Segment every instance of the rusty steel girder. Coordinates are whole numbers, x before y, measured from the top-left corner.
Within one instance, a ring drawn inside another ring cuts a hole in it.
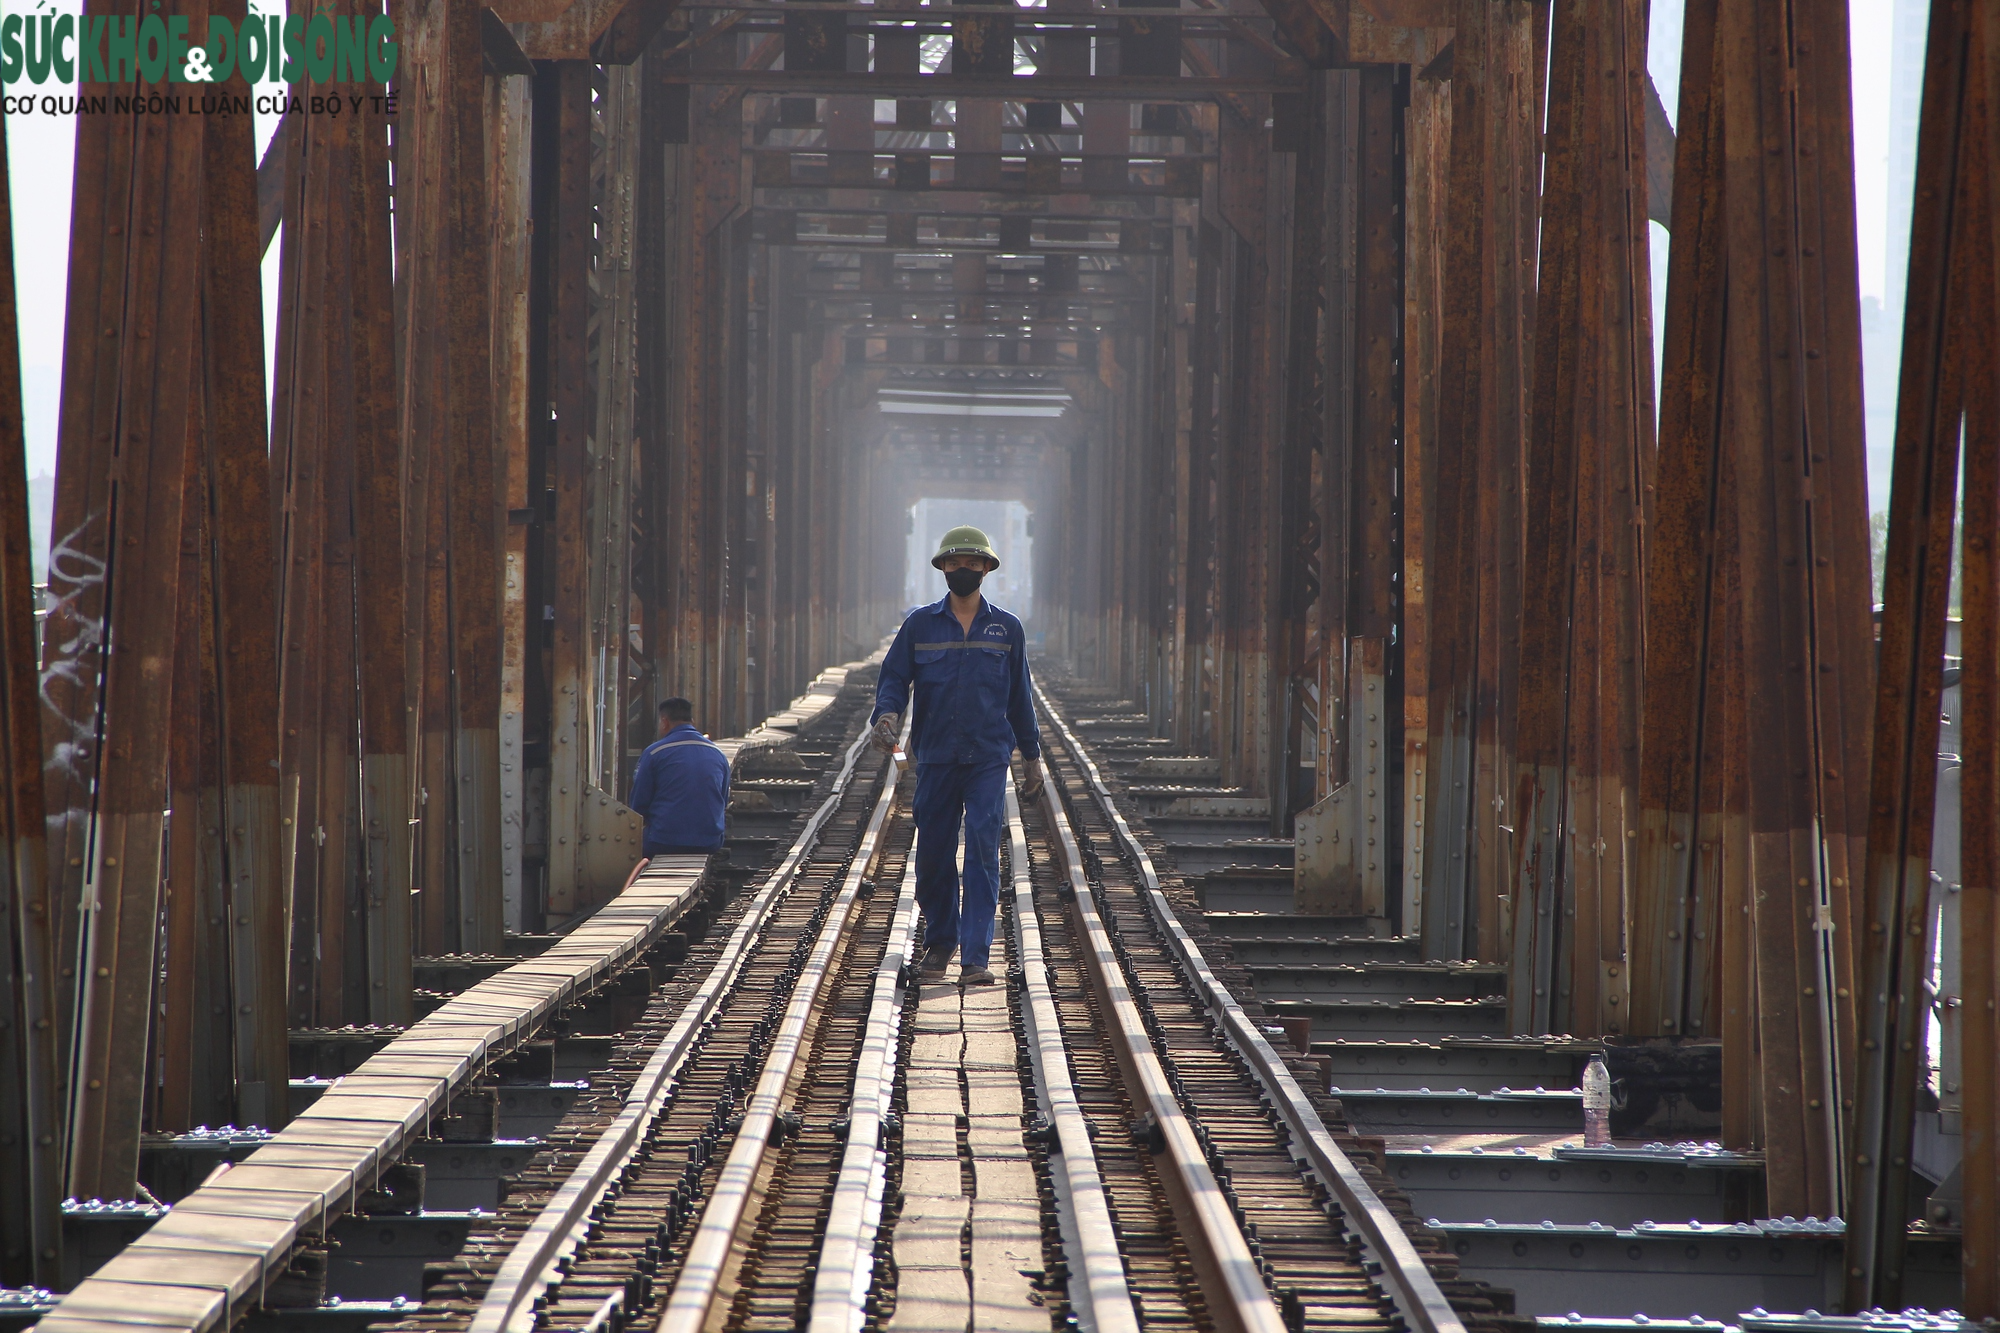
[[[1965,1309],[1974,1319],[2000,1311],[2000,1237],[1995,1230],[1995,1046],[1992,905],[1997,861],[1993,654],[2000,645],[1993,548],[2000,481],[2000,422],[1994,415],[2000,339],[1995,266],[1995,136],[2000,130],[1991,55],[2000,53],[2000,19],[1988,6],[1952,2],[1932,8],[1925,71],[1875,699],[1866,872],[1856,917],[1861,985],[1848,1185],[1845,1302],[1847,1309],[1901,1308],[1912,1189],[1910,1162],[1920,1087],[1929,1078],[1932,844],[1961,425],[1964,429],[1965,529],[1963,640],[1967,740],[1962,783],[1965,862],[1960,917],[1968,995],[1960,997]]]
[[[1531,429],[1523,575],[1519,711],[1515,717],[1512,823],[1519,854],[1511,893],[1510,1010],[1513,1032],[1621,1033],[1631,1030],[1625,920],[1638,778],[1646,522],[1654,461],[1649,264],[1645,207],[1643,7],[1623,0],[1554,6]]]
[[[271,458],[273,497],[278,509],[280,766],[292,934],[288,1006],[297,1026],[391,1020],[410,1014],[410,898],[403,847],[409,819],[406,712],[410,662],[405,655],[402,498],[410,486],[399,456],[396,419],[388,128],[384,114],[372,108],[339,120],[306,116],[286,125],[286,190],[280,264],[280,319]]]
[[[71,1051],[67,1192],[79,1197],[133,1197],[149,1064],[144,1057],[153,1010],[174,633],[181,611],[179,580],[186,450],[197,429],[200,283],[201,193],[204,135],[201,117],[90,117],[79,120],[56,500],[50,568],[50,613],[44,636],[43,734],[48,764],[49,870],[63,920],[60,951],[61,1029]],[[200,23],[207,6],[177,2],[172,9]]]
[[[1519,659],[1522,474],[1533,308],[1531,253],[1539,175],[1535,16],[1540,8],[1462,0],[1454,46],[1450,153],[1439,362],[1450,371],[1439,379],[1435,511],[1425,550],[1430,637],[1425,805],[1423,934],[1426,957],[1501,959],[1505,953],[1499,897],[1512,884],[1516,815],[1509,804],[1514,766],[1510,751]]]

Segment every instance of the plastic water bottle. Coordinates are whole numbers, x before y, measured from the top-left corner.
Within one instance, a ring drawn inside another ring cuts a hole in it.
[[[1584,1142],[1586,1147],[1604,1147],[1610,1145],[1611,1139],[1609,1118],[1611,1106],[1610,1077],[1602,1055],[1592,1054],[1582,1077],[1582,1098],[1584,1118]]]

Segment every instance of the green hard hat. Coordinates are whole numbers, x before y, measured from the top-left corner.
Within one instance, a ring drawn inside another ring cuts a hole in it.
[[[978,554],[988,560],[990,569],[998,568],[1000,563],[985,533],[979,529],[969,526],[957,526],[945,533],[932,560],[933,568],[941,568],[946,557],[955,554]]]

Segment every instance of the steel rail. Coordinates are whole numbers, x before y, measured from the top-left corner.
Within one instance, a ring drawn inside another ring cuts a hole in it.
[[[1054,1131],[1053,1149],[1060,1159],[1051,1173],[1065,1253],[1070,1257],[1069,1300],[1082,1333],[1138,1333],[1139,1322],[1087,1122],[1077,1099],[1049,974],[1035,902],[1026,832],[1017,795],[1009,783],[1005,796],[1010,844],[1014,941],[1023,976],[1021,1010],[1041,1114]]]
[[[873,1281],[874,1252],[886,1189],[887,1154],[882,1146],[891,1109],[904,1001],[900,975],[909,959],[918,915],[915,893],[915,857],[906,864],[886,947],[878,968],[849,1104],[849,1127],[816,1269],[807,1333],[858,1333],[865,1321],[865,1301]]]
[[[1170,942],[1188,978],[1207,999],[1212,1013],[1258,1080],[1315,1174],[1339,1202],[1345,1219],[1383,1268],[1378,1280],[1415,1333],[1465,1333],[1464,1326],[1397,1219],[1340,1148],[1284,1062],[1230,992],[1217,979],[1160,888],[1156,868],[1124,818],[1094,762],[1041,686],[1035,686],[1039,708],[1084,776],[1097,803],[1140,876],[1145,899],[1156,925]],[[1053,804],[1054,777],[1050,772],[1045,788]]]
[[[717,1182],[704,1207],[665,1310],[657,1324],[658,1333],[701,1333],[723,1279],[768,1149],[774,1145],[782,1105],[802,1053],[824,982],[852,919],[863,883],[873,875],[883,845],[881,835],[896,800],[896,782],[887,780],[805,966],[793,990]],[[871,737],[864,732],[856,747],[870,743]]]
[[[739,977],[774,910],[798,882],[806,860],[847,791],[871,740],[865,732],[849,748],[833,787],[745,913],[716,963],[636,1080],[619,1115],[534,1220],[505,1259],[471,1324],[471,1333],[530,1333],[534,1326],[536,1301],[559,1275],[559,1266],[585,1240],[594,1212],[615,1183],[633,1164],[651,1129],[673,1100],[679,1071]],[[863,840],[863,849],[872,848],[893,797],[894,783],[887,781]]]
[[[1056,852],[1074,893],[1074,909],[1083,933],[1079,951],[1098,994],[1107,1028],[1128,1081],[1161,1134],[1172,1169],[1159,1173],[1178,1216],[1190,1229],[1183,1234],[1195,1267],[1210,1295],[1210,1312],[1224,1333],[1286,1333],[1286,1326],[1231,1205],[1209,1165],[1206,1154],[1156,1052],[1096,904],[1075,835],[1055,794],[1055,776],[1042,759],[1043,802]]]

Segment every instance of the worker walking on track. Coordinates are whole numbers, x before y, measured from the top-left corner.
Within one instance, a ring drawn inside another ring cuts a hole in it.
[[[931,563],[944,574],[950,590],[946,598],[908,613],[882,665],[872,721],[876,746],[893,751],[914,683],[915,708],[910,751],[917,765],[916,895],[926,921],[922,977],[941,979],[955,950],[960,956],[962,982],[979,985],[994,980],[989,964],[999,886],[998,855],[1006,774],[1016,747],[1031,766],[1019,794],[1027,802],[1041,794],[1040,748],[1022,625],[1016,616],[987,602],[979,591],[981,580],[1000,563],[983,531],[963,525],[946,532]],[[966,841],[962,878],[956,862],[961,819]]]

